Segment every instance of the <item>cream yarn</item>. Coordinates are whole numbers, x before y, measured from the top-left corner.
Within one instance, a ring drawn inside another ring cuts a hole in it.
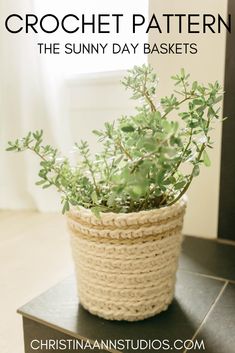
[[[127,214],[102,213],[101,218],[95,217],[90,210],[82,209],[73,209],[67,214],[68,226],[70,231],[73,257],[75,262],[75,268],[77,277],[78,291],[81,304],[91,313],[110,320],[119,320],[136,321],[150,317],[167,309],[174,296],[175,278],[182,239],[181,233],[186,205],[186,197],[184,197],[175,204],[169,207],[153,210]]]

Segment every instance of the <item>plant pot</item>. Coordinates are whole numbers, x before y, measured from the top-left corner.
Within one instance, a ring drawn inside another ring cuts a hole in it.
[[[95,217],[90,210],[82,209],[73,209],[67,214],[68,224],[71,235],[72,250],[75,266],[80,303],[91,313],[110,320],[118,320],[137,321],[153,316],[167,309],[174,296],[176,273],[181,246],[183,221],[186,205],[186,198],[184,197],[174,205],[158,209],[126,214],[102,213],[100,218]]]

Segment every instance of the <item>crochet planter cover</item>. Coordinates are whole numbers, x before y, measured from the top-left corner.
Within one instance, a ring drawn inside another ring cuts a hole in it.
[[[166,309],[172,301],[174,294],[175,280],[182,239],[181,233],[186,205],[186,198],[184,197],[172,206],[154,210],[126,214],[102,213],[100,218],[95,217],[90,210],[82,209],[77,210],[73,209],[67,214],[68,224],[71,235],[72,250],[77,278],[78,292],[81,304],[91,313],[110,320],[123,320],[132,321],[141,320],[152,316]]]

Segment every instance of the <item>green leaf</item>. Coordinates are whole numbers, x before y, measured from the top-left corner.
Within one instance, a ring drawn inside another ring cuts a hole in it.
[[[152,152],[150,151],[155,151],[157,146],[156,143],[156,141],[152,140],[147,140],[147,141],[143,143],[143,147],[147,150],[146,151]]]
[[[129,125],[121,127],[121,130],[124,132],[134,132],[135,130],[135,128],[133,126]]]
[[[166,120],[163,120],[162,122],[162,126],[165,132],[168,133],[172,131],[172,126],[170,122]]]
[[[52,184],[50,183],[43,185],[43,189],[49,188]]]
[[[158,185],[161,185],[163,182],[166,171],[165,170],[161,170],[157,175],[156,177],[156,181]]]
[[[154,118],[159,121],[161,118],[161,113],[158,111],[157,110],[154,114]]]
[[[98,203],[98,199],[96,191],[94,191],[91,193],[91,197],[94,204],[97,204]]]
[[[107,203],[109,207],[112,207],[115,203],[117,195],[115,193],[111,193],[108,198]]]
[[[99,137],[103,136],[103,132],[102,132],[98,130],[93,130],[92,133],[97,136]]]
[[[182,67],[180,71],[182,78],[185,78],[185,69],[183,68]]]
[[[204,103],[203,99],[194,99],[193,102],[195,105],[200,105],[204,104]]]
[[[68,200],[67,199],[64,203],[62,211],[62,214],[65,214],[65,212],[69,211],[70,208]]]
[[[100,212],[100,208],[98,207],[93,207],[92,206],[91,211],[97,218],[101,218]]]
[[[221,119],[221,122],[223,122],[227,120],[228,118],[229,117],[225,117]]]
[[[199,165],[195,165],[193,169],[193,172],[192,173],[194,177],[197,177],[200,173],[200,169]]]
[[[223,96],[221,96],[217,97],[214,101],[214,104],[216,104],[222,101],[223,100]]]
[[[182,189],[185,185],[187,183],[184,181],[182,181],[177,183],[174,185],[174,187],[177,191],[178,190]]]
[[[47,180],[41,180],[37,182],[36,181],[35,185],[39,186],[44,184],[46,181]]]
[[[134,194],[137,196],[142,196],[143,194],[143,187],[142,189],[141,185],[135,185],[133,186],[132,186],[131,190],[133,193]]]
[[[206,167],[207,167],[211,166],[211,162],[207,152],[205,151],[207,150],[204,150],[203,155],[203,160]]]
[[[192,90],[195,91],[196,90],[198,86],[198,82],[196,81],[194,81],[192,85]]]
[[[5,150],[8,151],[12,151],[16,150],[16,147],[14,146],[10,147],[9,147]]]
[[[214,117],[218,117],[218,116],[213,108],[210,106],[208,110],[208,115],[207,113],[208,117],[213,118]]]
[[[184,113],[179,113],[179,116],[184,120],[188,119],[190,116],[191,115],[187,112],[182,112]]]
[[[172,182],[171,178],[168,178],[163,181],[163,185],[170,185]]]

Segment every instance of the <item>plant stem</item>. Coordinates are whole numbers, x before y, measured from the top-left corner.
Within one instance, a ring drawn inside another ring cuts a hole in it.
[[[189,147],[192,141],[192,137],[193,130],[191,127],[189,140],[181,155],[181,157],[179,161],[176,165],[171,173],[167,178],[174,176],[174,175],[177,171],[183,161],[183,159],[185,155],[185,154]]]
[[[143,91],[142,93],[144,96],[146,100],[150,106],[152,112],[155,112],[156,111],[156,107],[149,95],[146,87],[147,81],[147,72],[145,72],[144,79]]]
[[[33,148],[28,145],[26,147],[31,151],[35,153],[38,157],[42,159],[43,161],[48,162],[48,161],[43,155]],[[60,187],[56,186],[54,182],[52,181],[54,180],[50,180],[47,178],[46,180],[54,185],[55,185],[59,192],[61,192],[67,197],[68,195],[66,191]],[[58,168],[51,166],[52,170],[59,175],[60,174],[60,170]]]
[[[132,157],[122,144],[120,140],[121,139],[117,139],[116,141],[117,145],[121,150],[128,158],[129,159],[132,161],[133,161],[133,158]]]
[[[90,174],[91,174],[91,176],[95,189],[95,190],[98,196],[100,193],[99,188],[97,184],[94,171],[92,166],[89,160],[85,154],[83,156],[87,166],[88,166]]]
[[[147,92],[146,93],[145,91],[144,96],[149,104],[152,112],[156,112],[157,108],[156,110],[156,107],[153,102],[150,98]]]
[[[188,182],[185,186],[181,191],[177,197],[171,202],[167,205],[169,206],[173,205],[175,203],[185,194],[189,187],[192,181],[194,176],[193,173],[193,169],[190,176]],[[203,152],[205,149],[207,145],[207,143],[203,143],[200,149],[197,159],[197,163],[199,163]],[[207,132],[210,124],[211,120],[209,117],[207,123],[206,128]],[[207,137],[207,133],[205,134]]]
[[[184,99],[179,102],[178,101],[177,107],[186,102],[188,100],[193,99],[198,96],[188,96],[190,97],[185,97]],[[162,118],[163,119],[167,117],[169,113],[171,113],[176,107],[172,107],[172,109],[163,115]]]
[[[168,206],[170,206],[174,204],[185,194],[189,187],[192,181],[194,176],[193,177],[193,172],[192,172],[189,178],[189,180],[187,184],[185,186],[181,191],[180,193],[173,201],[168,204]],[[199,154],[197,160],[198,158],[198,162],[199,161],[204,150],[206,146],[205,142],[201,147]]]

